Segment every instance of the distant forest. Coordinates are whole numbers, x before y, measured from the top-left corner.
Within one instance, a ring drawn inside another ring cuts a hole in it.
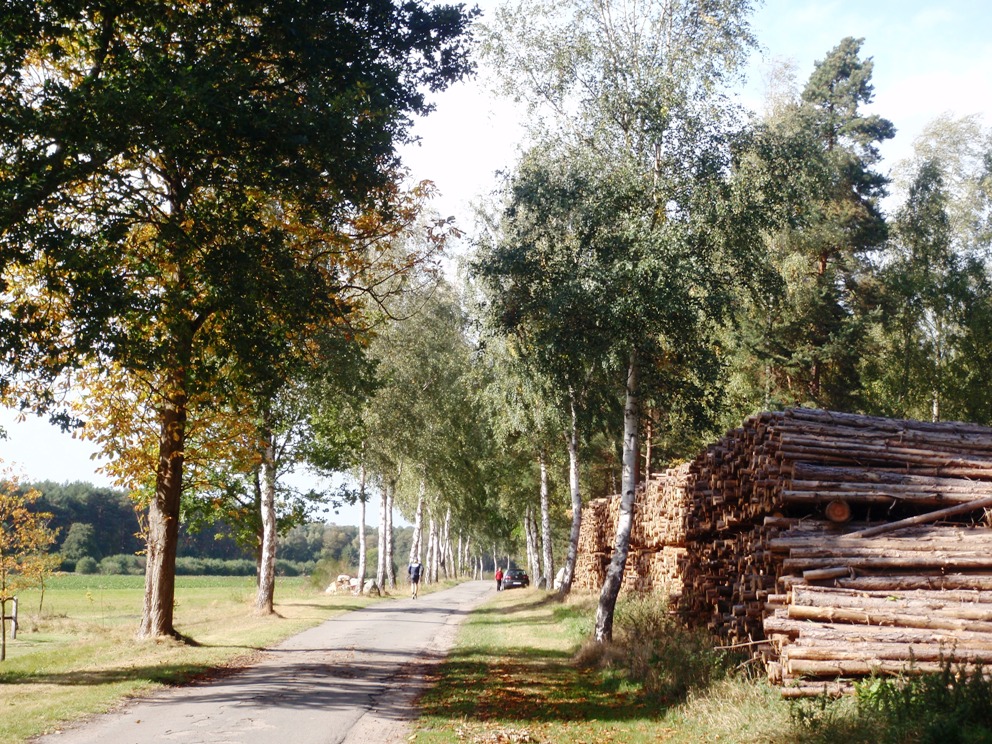
[[[56,548],[62,557],[62,570],[91,573],[143,573],[142,553],[146,546],[141,531],[142,514],[125,492],[78,482],[60,484],[45,480],[28,486],[42,493],[36,508],[54,514],[50,525],[58,530]],[[330,562],[345,572],[359,564],[358,527],[311,522],[294,527],[279,538],[277,555],[281,574],[310,573],[319,561]],[[255,573],[256,561],[251,551],[237,543],[223,522],[195,531],[181,523],[177,565],[177,573],[218,573],[251,575]],[[412,536],[412,527],[394,529],[396,560],[405,563]],[[377,558],[377,530],[367,528],[368,565],[375,567]]]

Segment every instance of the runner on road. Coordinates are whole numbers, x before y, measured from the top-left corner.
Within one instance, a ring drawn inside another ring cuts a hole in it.
[[[419,584],[422,571],[422,565],[419,560],[415,558],[413,562],[408,565],[408,574],[411,586],[411,598],[416,599],[418,595]]]

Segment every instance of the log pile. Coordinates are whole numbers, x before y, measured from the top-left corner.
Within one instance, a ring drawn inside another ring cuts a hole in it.
[[[974,525],[992,505],[992,429],[967,424],[914,422],[801,409],[755,415],[686,464],[653,478],[638,497],[623,590],[664,592],[687,624],[708,626],[725,644],[748,644],[765,658],[770,677],[794,695],[846,691],[852,679],[868,674],[929,670],[951,657],[964,663],[985,664],[992,645],[992,529]],[[584,515],[576,586],[598,591],[610,558],[619,507],[618,496],[589,508]]]

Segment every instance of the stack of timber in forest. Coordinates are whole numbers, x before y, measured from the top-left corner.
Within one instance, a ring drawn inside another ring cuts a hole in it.
[[[937,668],[946,661],[976,665],[992,663],[992,534],[983,509],[992,507],[992,429],[966,424],[905,421],[803,409],[756,415],[709,447],[693,461],[652,478],[638,497],[623,590],[664,593],[688,624],[709,627],[725,644],[746,644],[764,658],[769,674],[790,695],[844,692],[856,678],[871,674],[918,673]],[[598,591],[610,558],[619,508],[619,497],[594,503],[584,516],[576,585]]]

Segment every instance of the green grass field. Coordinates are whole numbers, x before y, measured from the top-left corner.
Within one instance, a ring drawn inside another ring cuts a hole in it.
[[[276,587],[276,616],[259,617],[250,610],[254,594],[253,577],[176,577],[175,629],[195,642],[196,646],[167,639],[140,642],[134,639],[141,616],[144,577],[138,576],[70,575],[56,576],[46,584],[43,605],[40,590],[24,591],[19,597],[19,631],[15,641],[8,637],[7,658],[0,666],[0,742],[19,742],[85,714],[106,710],[122,698],[159,686],[181,683],[220,667],[243,663],[259,650],[343,611],[364,606],[373,600],[346,595],[327,595],[313,591],[302,578],[279,578]]]

